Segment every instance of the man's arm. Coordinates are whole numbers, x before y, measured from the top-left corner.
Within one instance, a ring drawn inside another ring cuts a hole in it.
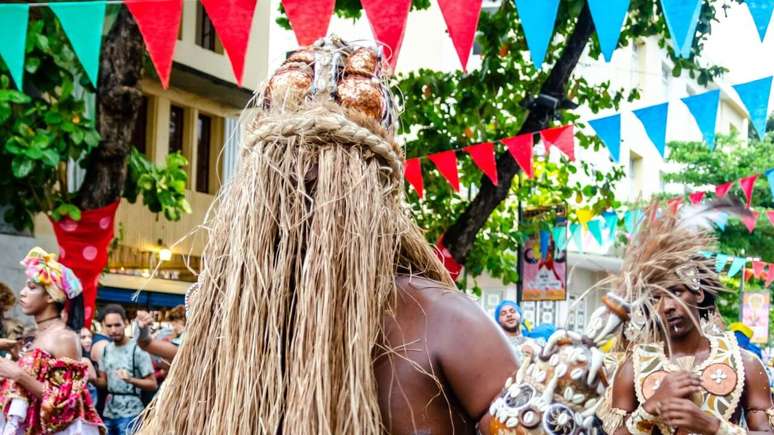
[[[748,427],[750,433],[759,433],[772,434],[772,428],[769,422],[769,414],[774,406],[772,402],[769,386],[769,380],[761,361],[749,351],[742,350],[742,355],[745,372],[745,384],[742,399],[742,405],[744,409],[745,417]]]
[[[480,422],[480,432],[487,435],[489,418],[488,411],[489,407],[503,388],[508,377],[514,375],[517,369],[517,362],[515,354],[501,330],[477,304],[466,296],[458,293],[448,293],[438,300],[438,305],[433,308],[433,320],[438,326],[433,328],[434,336],[428,342],[433,344],[432,352],[446,379],[468,415],[473,419]]]
[[[149,354],[140,350],[136,350],[137,354],[138,373],[143,377],[139,379],[135,378],[131,378],[127,382],[144,391],[155,391],[158,387],[154,373],[151,359]]]
[[[164,340],[149,339],[142,341],[138,340],[138,344],[144,351],[169,361],[173,360],[177,352],[178,348],[176,345]]]
[[[152,372],[151,374],[143,378],[135,378],[131,376],[123,380],[126,382],[144,391],[155,391],[157,388],[157,382]]]
[[[611,408],[623,411],[629,414],[636,410],[639,405],[636,396],[634,384],[634,373],[632,357],[628,357],[622,364],[616,372],[613,384],[612,401]],[[621,424],[614,432],[615,435],[629,435],[629,432],[625,425]]]

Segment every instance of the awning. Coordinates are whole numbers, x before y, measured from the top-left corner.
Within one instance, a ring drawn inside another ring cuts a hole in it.
[[[576,267],[582,269],[600,272],[616,273],[619,272],[622,266],[622,259],[617,257],[594,254],[579,253],[570,251],[568,254],[568,264],[570,268]]]
[[[171,308],[179,305],[184,304],[184,295],[147,291],[142,291],[134,298],[136,291],[131,289],[127,289],[111,287],[99,287],[97,294],[97,302],[106,302],[137,305],[149,308]]]

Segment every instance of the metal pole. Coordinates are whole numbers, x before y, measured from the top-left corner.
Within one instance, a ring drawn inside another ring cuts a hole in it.
[[[522,263],[523,249],[524,247],[520,237],[517,246],[517,270],[518,274],[517,289],[517,303],[521,305],[523,296],[523,268]],[[518,220],[517,227],[520,231],[523,215],[523,209],[521,197],[519,195],[517,204],[518,206],[517,218]],[[517,172],[518,182],[518,186],[519,192],[521,187],[521,174]]]

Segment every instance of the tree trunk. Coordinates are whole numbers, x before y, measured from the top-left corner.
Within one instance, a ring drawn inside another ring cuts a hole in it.
[[[482,177],[479,192],[444,235],[444,244],[458,263],[463,264],[473,245],[478,231],[483,227],[491,214],[496,208],[509,194],[512,181],[519,171],[517,164],[507,151],[497,157],[497,168],[499,183],[496,187],[486,176]],[[590,11],[587,3],[582,10],[572,34],[568,40],[562,55],[555,65],[541,88],[541,93],[552,96],[560,100],[564,99],[567,84],[594,29]],[[532,109],[520,129],[520,133],[534,132],[548,127],[554,112],[544,106]]]
[[[85,178],[77,197],[76,204],[82,209],[87,210],[103,207],[119,199],[123,190],[127,173],[127,161],[131,148],[132,135],[137,115],[142,99],[142,94],[138,87],[138,83],[141,77],[144,58],[144,46],[142,38],[134,19],[125,7],[121,7],[114,24],[103,42],[97,94],[97,125],[101,138],[100,144],[88,157]]]

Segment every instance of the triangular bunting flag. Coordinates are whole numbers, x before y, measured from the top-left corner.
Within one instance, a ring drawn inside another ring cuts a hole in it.
[[[715,269],[717,273],[721,273],[725,268],[726,264],[729,260],[729,256],[725,254],[718,253],[716,256]]]
[[[643,214],[641,210],[631,210],[626,212],[624,218],[625,222],[625,226],[627,233],[631,234],[635,232],[641,221],[643,217]]]
[[[582,230],[580,224],[570,224],[570,228],[573,240],[579,252],[583,252]]]
[[[746,258],[744,258],[734,257],[728,272],[728,276],[731,277],[735,276],[744,266],[746,263]]]
[[[204,7],[230,60],[237,83],[241,86],[242,82],[244,62],[248,44],[252,22],[257,0],[200,0]]]
[[[540,131],[540,135],[546,146],[546,152],[548,153],[551,145],[556,147],[572,161],[575,159],[574,150],[574,134],[572,124],[563,126],[546,129]]]
[[[605,221],[605,226],[608,231],[608,239],[611,241],[615,240],[615,236],[616,234],[618,221],[619,219],[617,213],[613,211],[609,211],[602,214]]]
[[[532,163],[534,139],[531,133],[521,135],[499,140],[508,147],[507,148],[514,159],[527,176],[528,178],[532,178],[534,176]]]
[[[439,171],[447,180],[455,191],[459,193],[459,179],[456,155],[454,151],[448,150],[426,156],[435,164]]]
[[[764,277],[764,269],[765,263],[755,260],[756,261],[752,261],[752,266],[755,278],[763,279]]]
[[[694,118],[710,150],[714,150],[715,146],[715,130],[720,97],[720,90],[712,90],[704,93],[684,98],[682,100],[687,107]]]
[[[770,210],[765,212],[768,219],[772,226],[774,226],[774,210]]]
[[[544,230],[539,231],[540,241],[540,246],[541,258],[543,259],[547,258],[548,254],[549,244],[550,246],[551,232]]]
[[[494,144],[490,142],[483,143],[466,147],[465,151],[469,153],[472,159],[479,169],[491,180],[494,185],[498,185],[498,179],[495,155]]]
[[[629,8],[630,0],[589,0],[588,3],[603,56],[607,62],[611,61],[613,53],[618,43],[620,33],[626,17]]]
[[[182,10],[182,0],[157,0],[150,2],[143,0],[124,0],[127,7],[135,19],[142,35],[152,62],[158,74],[163,87],[168,88],[174,53],[179,29]]]
[[[741,218],[742,221],[747,228],[750,234],[752,233],[756,227],[758,218],[760,214],[759,212],[754,210],[750,210],[751,214],[750,216],[746,216]]]
[[[366,14],[376,40],[385,45],[384,52],[392,67],[395,67],[404,36],[408,14],[411,6],[411,0],[393,0],[389,1],[377,0],[360,0]]]
[[[553,228],[553,238],[556,245],[557,250],[562,251],[566,249],[567,243],[567,226],[558,226]]]
[[[745,281],[746,282],[750,280],[750,279],[754,274],[752,270],[745,268],[743,272],[743,277]]]
[[[750,121],[752,125],[757,132],[759,137],[763,138],[765,134],[768,111],[769,96],[771,91],[772,77],[770,76],[764,78],[741,84],[733,85],[733,87],[736,91],[748,112],[750,117]]]
[[[714,219],[715,224],[719,230],[724,231],[728,221],[728,214],[723,212],[719,212]]]
[[[454,45],[462,66],[463,71],[466,71],[467,63],[472,49],[481,10],[482,0],[437,0],[445,21],[449,35]]]
[[[698,205],[703,199],[705,195],[705,192],[694,192],[689,195],[690,201],[692,205]]]
[[[538,70],[541,69],[547,51],[553,36],[554,28],[560,0],[543,0],[539,1],[531,0],[515,0],[517,10],[531,56],[532,62]]]
[[[691,53],[691,49],[697,25],[702,3],[702,0],[661,0],[661,4],[667,26],[671,36],[676,55],[687,59]]]
[[[759,175],[753,175],[739,179],[739,184],[742,189],[746,199],[746,206],[749,208],[751,204],[752,194],[754,187],[755,182],[758,176]]]
[[[313,43],[318,39],[326,36],[335,5],[335,0],[282,0],[282,4],[284,8],[299,45],[309,45]]]
[[[584,208],[585,209],[578,209],[576,212],[576,216],[577,218],[579,223],[585,228],[587,227],[587,223],[592,219],[594,215],[592,210]]]
[[[745,0],[755,24],[761,41],[762,43],[764,41],[768,27],[770,23],[772,15],[772,11],[774,11],[774,2],[770,0]]]
[[[649,138],[656,147],[662,157],[665,155],[666,133],[666,129],[668,114],[669,102],[660,104],[632,111],[642,123]]]
[[[92,84],[96,86],[98,77],[100,52],[106,3],[98,1],[91,1],[87,2],[72,2],[50,3],[49,7],[57,16],[72,46]]]
[[[716,186],[715,191],[717,197],[720,198],[724,198],[732,186],[734,182],[727,182]]]
[[[668,208],[672,214],[677,214],[677,212],[683,201],[683,197],[676,197],[667,201]]]
[[[768,182],[772,197],[774,198],[774,168],[773,168],[766,171],[765,175],[767,178],[767,182]]]
[[[621,114],[616,114],[611,116],[599,119],[591,120],[589,122],[590,126],[594,129],[597,135],[607,147],[614,162],[620,163],[621,122]]]
[[[420,200],[423,196],[423,177],[421,167],[421,162],[419,158],[415,158],[406,160],[404,170],[404,176],[407,181],[413,186],[417,193]]]
[[[0,5],[0,46],[0,57],[5,63],[18,90],[22,91],[23,87],[24,58],[28,23],[29,8],[29,4],[11,4],[5,3]]]
[[[774,264],[769,264],[764,287],[769,287],[774,280]]]
[[[590,232],[600,247],[603,246],[603,239],[601,227],[601,220],[596,220],[589,221],[587,225]]]

